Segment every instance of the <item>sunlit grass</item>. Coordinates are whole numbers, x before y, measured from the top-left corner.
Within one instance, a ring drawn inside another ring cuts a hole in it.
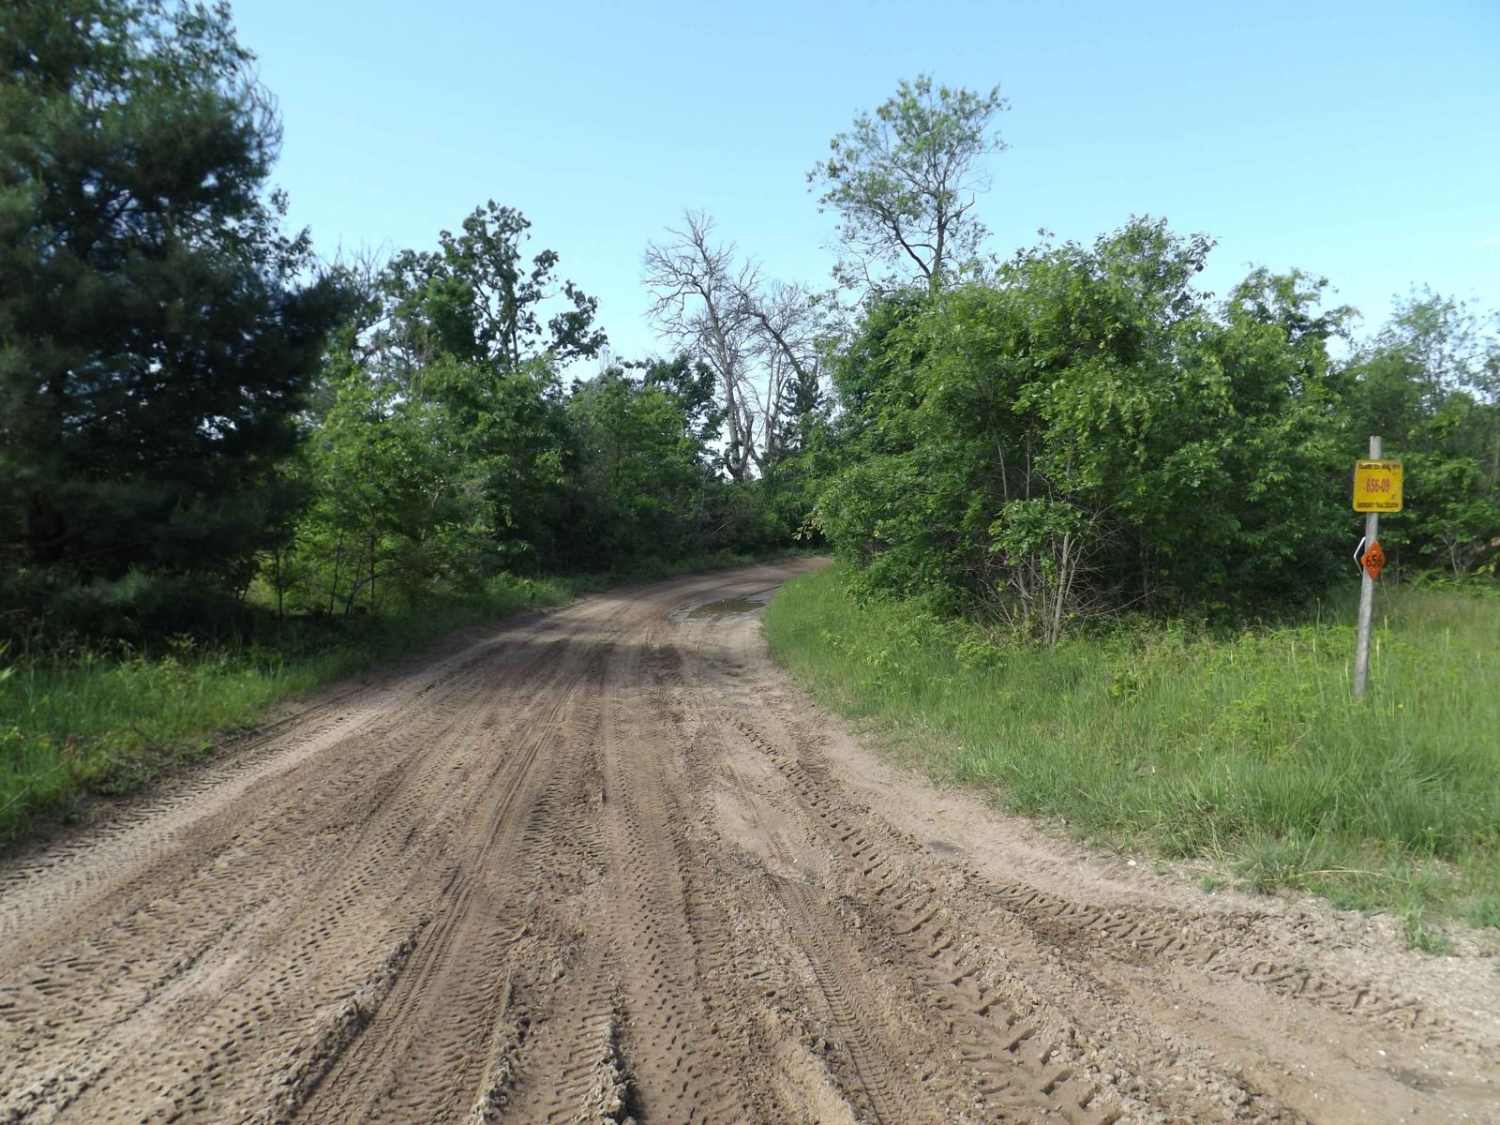
[[[1305,622],[1216,635],[1182,626],[1139,622],[1045,650],[997,644],[976,626],[937,619],[909,603],[874,601],[859,605],[836,569],[792,582],[771,605],[765,623],[774,653],[825,701],[848,714],[865,718],[902,750],[941,777],[982,787],[1016,812],[1064,819],[1081,836],[1176,857],[1205,857],[1254,889],[1298,888],[1326,895],[1342,906],[1399,910],[1413,945],[1441,949],[1434,919],[1457,915],[1484,926],[1500,919],[1500,600],[1450,592],[1382,589],[1372,666],[1372,692],[1362,705],[1349,698],[1353,610],[1325,608]]]

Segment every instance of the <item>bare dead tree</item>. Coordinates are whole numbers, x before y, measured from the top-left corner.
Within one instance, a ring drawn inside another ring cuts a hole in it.
[[[750,385],[750,373],[757,347],[753,320],[746,315],[743,294],[757,290],[759,284],[756,268],[750,263],[736,264],[734,244],[714,244],[712,219],[704,213],[688,211],[681,229],[668,229],[669,241],[648,244],[644,258],[644,282],[655,296],[649,315],[672,343],[703,358],[716,373],[726,412],[727,437],[726,466],[735,480],[748,478],[755,462],[765,420],[758,397]]]
[[[738,259],[734,244],[714,242],[712,218],[701,212],[686,212],[682,228],[669,229],[667,242],[647,244],[644,282],[654,294],[651,317],[673,345],[702,357],[716,373],[726,414],[727,468],[737,480],[769,469],[787,450],[790,416],[817,391],[821,374],[819,343],[825,328],[820,300],[803,286],[764,282],[757,263]]]
[[[755,353],[765,377],[750,384],[758,395],[763,388],[764,398],[757,401],[763,416],[763,443],[758,461],[763,469],[785,452],[787,429],[801,392],[817,388],[822,377],[819,344],[824,330],[816,297],[802,285],[773,283],[754,290],[740,290],[739,297],[741,314],[751,326]]]

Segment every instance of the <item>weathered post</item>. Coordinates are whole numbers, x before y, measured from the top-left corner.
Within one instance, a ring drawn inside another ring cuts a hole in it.
[[[1368,675],[1370,635],[1373,612],[1374,584],[1375,580],[1368,567],[1361,565],[1361,592],[1358,613],[1358,631],[1353,684],[1353,697],[1360,700],[1365,695]],[[1379,512],[1374,510],[1366,512],[1365,537],[1365,549],[1378,542]],[[1369,457],[1372,461],[1382,459],[1382,440],[1380,436],[1370,436],[1369,441]],[[1360,489],[1356,481],[1356,503],[1358,503]]]
[[[1400,461],[1382,460],[1382,438],[1372,435],[1369,440],[1369,459],[1356,461],[1353,486],[1353,508],[1366,514],[1365,536],[1355,557],[1362,572],[1357,644],[1353,682],[1354,699],[1363,699],[1368,682],[1370,637],[1373,614],[1374,585],[1385,563],[1385,555],[1378,538],[1380,512],[1400,512],[1403,501],[1403,470]]]

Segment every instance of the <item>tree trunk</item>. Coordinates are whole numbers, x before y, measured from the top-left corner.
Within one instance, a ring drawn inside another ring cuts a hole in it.
[[[333,575],[331,580],[328,613],[331,618],[336,607],[337,586],[340,572],[343,536],[342,531],[336,543]]]

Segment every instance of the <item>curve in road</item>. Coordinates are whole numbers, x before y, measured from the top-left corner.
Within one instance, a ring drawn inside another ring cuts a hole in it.
[[[1283,916],[1246,903],[1198,907],[876,762],[769,664],[754,612],[782,580],[815,564],[798,562],[685,579],[589,598],[565,610],[508,625],[436,659],[330,694],[221,762],[94,829],[0,868],[0,1121],[838,1122],[1494,1120],[1498,1028],[1483,1007],[1445,1003],[1441,983],[1404,988]]]

